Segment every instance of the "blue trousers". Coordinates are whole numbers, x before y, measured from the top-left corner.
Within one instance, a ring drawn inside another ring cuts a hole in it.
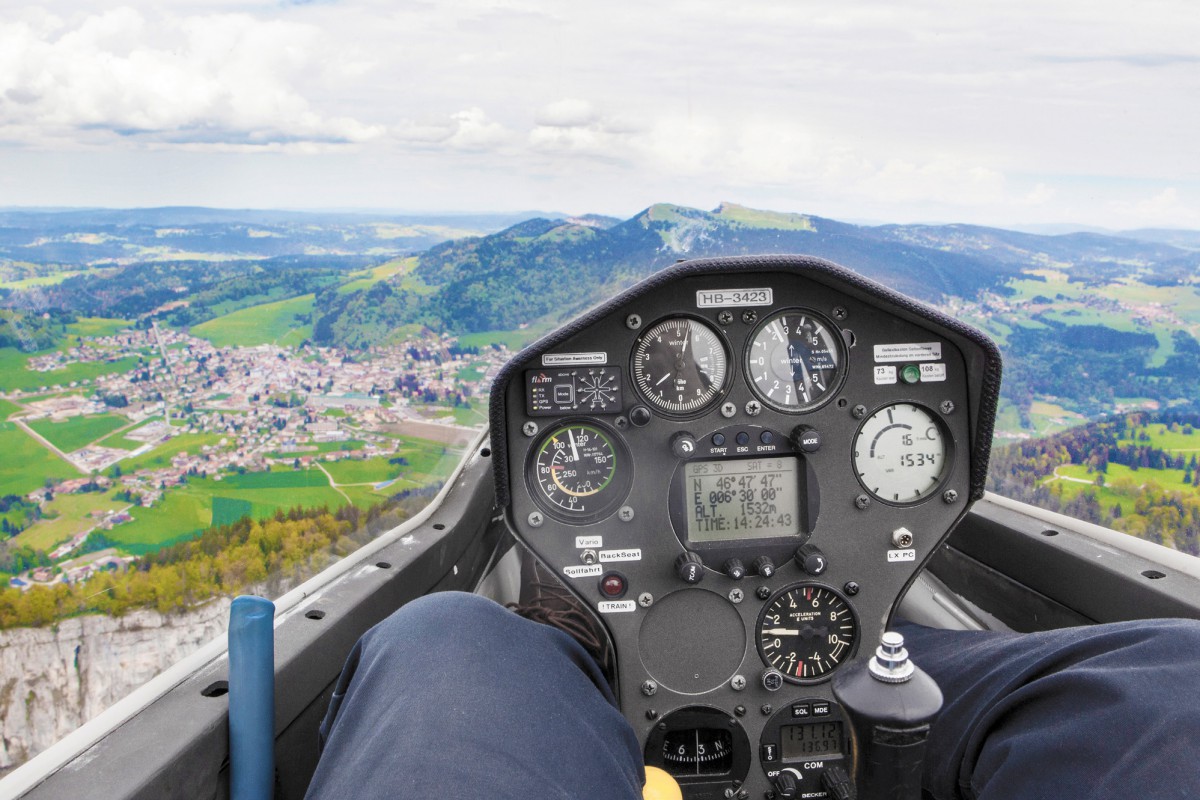
[[[350,655],[321,728],[322,756],[306,797],[318,798],[623,798],[641,798],[642,750],[595,663],[571,637],[553,628],[526,620],[488,600],[460,593],[442,593],[411,602],[363,636]],[[947,701],[931,733],[925,777],[926,792],[939,799],[1038,800],[1200,798],[1200,622],[1163,619],[1023,635],[945,631],[902,625],[914,661],[938,680]]]

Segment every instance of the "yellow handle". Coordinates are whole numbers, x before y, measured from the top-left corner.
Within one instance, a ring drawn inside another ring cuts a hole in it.
[[[682,793],[678,784],[670,774],[657,767],[645,766],[646,780],[643,790],[643,800],[682,800]]]

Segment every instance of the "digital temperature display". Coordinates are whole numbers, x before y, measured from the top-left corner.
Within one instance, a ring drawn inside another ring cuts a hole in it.
[[[795,457],[764,457],[760,458],[687,462],[684,467],[684,505],[686,509],[687,537],[692,543],[790,536],[798,534],[800,520],[799,463]]]

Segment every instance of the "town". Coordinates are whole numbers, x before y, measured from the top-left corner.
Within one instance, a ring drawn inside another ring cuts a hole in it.
[[[45,552],[50,564],[38,564],[9,579],[13,587],[85,580],[98,570],[122,568],[138,557],[120,547],[87,547],[88,539],[109,545],[112,532],[160,506],[190,482],[218,488],[257,474],[261,488],[297,486],[286,473],[308,476],[303,484],[337,492],[332,501],[366,505],[387,500],[389,488],[412,487],[434,477],[409,464],[408,450],[422,443],[438,457],[437,469],[445,473],[485,421],[486,395],[495,372],[511,355],[503,345],[463,349],[452,336],[425,332],[388,346],[355,353],[305,343],[300,346],[215,347],[210,341],[153,323],[97,337],[83,337],[61,351],[28,359],[28,369],[43,373],[45,386],[35,391],[0,393],[0,398],[19,408],[7,420],[71,467],[76,477],[49,479],[21,499],[38,510],[27,530],[5,527],[21,540],[49,542],[27,536],[62,519],[58,507],[63,496],[94,494],[100,500],[70,525],[58,525],[59,538]],[[131,369],[62,384],[53,381],[57,372],[79,364],[135,364]],[[214,497],[210,524],[232,521],[231,513],[263,511],[263,505]],[[83,429],[96,422],[79,447],[64,446],[56,430]]]

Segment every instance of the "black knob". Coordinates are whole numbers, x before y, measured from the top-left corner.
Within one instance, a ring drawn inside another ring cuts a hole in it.
[[[802,570],[812,576],[819,576],[826,571],[828,565],[826,556],[814,545],[807,544],[798,548],[795,553],[795,561]]]
[[[699,555],[691,551],[685,551],[677,557],[675,564],[675,571],[680,580],[690,584],[700,583],[704,576],[704,566]]]
[[[782,798],[786,800],[790,800],[798,796],[799,784],[794,774],[788,770],[780,772],[774,780],[774,785],[777,798]]]
[[[821,446],[821,437],[819,431],[811,427],[804,425],[798,425],[793,430],[791,436],[792,445],[796,449],[806,453],[813,453],[819,450]]]
[[[768,668],[761,674],[760,679],[763,687],[769,691],[777,691],[783,687],[784,683],[784,679],[781,673],[777,670],[773,668]]]
[[[746,569],[742,561],[737,558],[730,558],[725,563],[723,568],[726,575],[733,580],[738,581],[743,579],[746,574]]]
[[[776,568],[771,558],[764,555],[755,559],[753,566],[757,574],[764,578],[769,578],[773,576]]]
[[[682,432],[673,436],[671,442],[672,451],[677,458],[690,458],[696,453],[697,447],[697,441],[688,433]]]

